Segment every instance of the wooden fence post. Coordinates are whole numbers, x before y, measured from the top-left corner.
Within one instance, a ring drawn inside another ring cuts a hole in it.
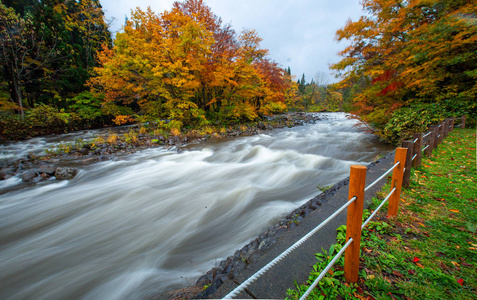
[[[414,153],[417,155],[414,161],[413,162],[413,167],[419,167],[421,164],[422,155],[423,143],[423,133],[415,133],[413,136],[414,140],[418,139],[417,140],[414,145]]]
[[[442,143],[443,135],[443,127],[442,122],[438,125],[437,132],[437,140],[436,149],[438,145]]]
[[[439,143],[440,145],[443,141],[445,137],[445,121],[443,121],[441,122],[440,133],[440,138]]]
[[[460,129],[461,128],[465,128],[466,116],[464,116],[466,115],[462,116],[461,121]]]
[[[410,184],[410,178],[411,170],[413,163],[412,158],[414,154],[414,142],[412,141],[405,141],[402,143],[402,147],[407,149],[405,168],[403,176],[403,180],[402,184],[405,188],[409,188]]]
[[[359,259],[361,235],[362,217],[363,213],[365,181],[367,168],[364,166],[356,165],[352,165],[350,169],[349,194],[349,199],[356,196],[356,200],[348,206],[347,221],[346,241],[353,237],[353,241],[345,251],[345,257],[344,274],[345,278],[348,283],[357,283],[359,272]]]
[[[450,131],[453,131],[454,130],[455,118],[456,117],[452,117],[450,123]]]
[[[439,127],[435,126],[437,127],[434,127],[434,131],[433,132],[434,136],[433,143],[433,149],[436,149],[438,145],[438,141]]]
[[[449,126],[450,122],[448,118],[447,117],[444,121],[444,129],[443,127],[444,133],[444,138],[448,138],[447,137],[449,133]]]
[[[399,161],[399,165],[393,170],[392,180],[391,191],[395,188],[396,189],[389,199],[388,212],[388,216],[393,216],[397,215],[398,210],[401,191],[403,175],[403,171],[404,167],[406,161],[407,149],[398,147],[396,150],[394,163],[395,165]]]
[[[429,129],[430,133],[428,136],[428,141],[427,143],[428,147],[425,152],[427,157],[430,158],[432,156],[432,152],[434,143],[434,127],[430,127]]]

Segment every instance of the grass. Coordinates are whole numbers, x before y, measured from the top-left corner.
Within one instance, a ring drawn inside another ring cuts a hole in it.
[[[398,217],[387,218],[385,206],[363,232],[361,251],[360,277],[357,284],[346,284],[342,273],[344,261],[342,257],[325,278],[308,299],[477,299],[477,211],[476,138],[475,129],[455,129],[434,152],[431,158],[424,158],[420,167],[412,170],[410,187],[402,191]],[[338,229],[338,244],[324,254],[317,254],[318,260],[307,283],[297,284],[295,289],[288,290],[289,299],[298,299],[328,262],[344,242],[345,226]],[[387,184],[374,200],[371,210],[378,205],[391,189]],[[369,215],[369,211],[364,214]]]

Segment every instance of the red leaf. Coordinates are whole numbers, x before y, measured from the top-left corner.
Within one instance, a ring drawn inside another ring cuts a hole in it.
[[[411,275],[413,275],[417,272],[414,270],[408,270],[408,274]]]
[[[413,262],[415,263],[419,262],[420,259],[418,257],[414,257]]]
[[[462,286],[463,286],[464,280],[462,279],[458,279],[457,282]]]

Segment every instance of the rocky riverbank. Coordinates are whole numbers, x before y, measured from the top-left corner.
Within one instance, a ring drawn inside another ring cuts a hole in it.
[[[162,147],[168,149],[175,149],[179,152],[184,151],[186,145],[200,143],[209,139],[231,138],[243,135],[253,135],[277,128],[300,126],[309,123],[314,123],[322,118],[314,114],[302,113],[287,113],[289,114],[266,117],[261,121],[256,123],[235,126],[220,130],[191,130],[174,134],[160,134],[150,133],[138,125],[127,129],[130,130],[122,134],[115,134],[90,140],[62,143],[55,149],[50,149],[39,155],[30,154],[25,158],[0,161],[0,180],[5,180],[14,177],[19,177],[24,183],[30,185],[49,180],[69,180],[75,177],[79,170],[83,166],[102,161],[117,160],[124,156],[152,147]]]

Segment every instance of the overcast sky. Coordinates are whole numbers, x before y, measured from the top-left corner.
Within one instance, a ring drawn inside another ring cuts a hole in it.
[[[356,20],[363,14],[358,0],[218,0],[205,0],[205,2],[217,16],[221,17],[224,23],[230,23],[238,33],[244,28],[257,30],[258,35],[263,39],[261,47],[269,50],[269,56],[284,68],[290,66],[293,75],[300,79],[304,72],[307,83],[318,72],[324,72],[329,74],[329,82],[336,82],[327,66],[332,63],[339,62],[338,52],[347,46],[344,42],[338,43],[335,39],[335,31],[343,27],[348,19]],[[131,9],[138,7],[145,10],[149,5],[155,13],[161,13],[172,8],[173,0],[100,0],[108,20],[115,19],[111,28],[113,32],[119,30],[124,23],[125,16],[130,16]]]

